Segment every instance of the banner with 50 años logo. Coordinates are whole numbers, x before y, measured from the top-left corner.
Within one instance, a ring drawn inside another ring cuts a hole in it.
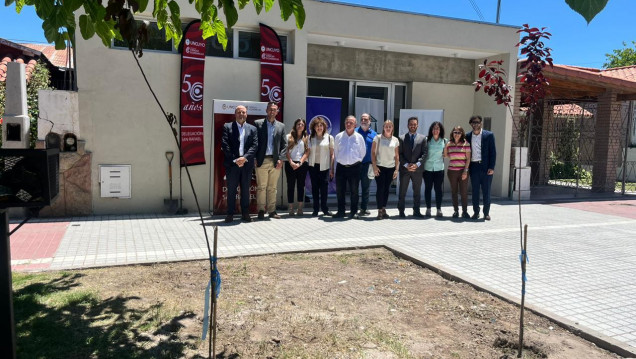
[[[283,73],[283,57],[281,41],[276,32],[270,27],[261,23],[260,26],[260,41],[261,49],[260,53],[261,71],[261,101],[266,102],[277,102],[279,109],[276,120],[283,121],[283,100],[284,96],[283,87],[284,82]]]
[[[204,145],[203,110],[203,101],[205,54],[205,41],[202,37],[199,20],[190,22],[184,31],[181,46],[182,61],[181,66],[180,120],[181,149],[185,163],[181,161],[181,166],[205,164]]]

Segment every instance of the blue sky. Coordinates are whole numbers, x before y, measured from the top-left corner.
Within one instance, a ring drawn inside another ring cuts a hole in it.
[[[532,26],[547,27],[554,37],[547,43],[553,50],[553,57],[556,63],[601,68],[605,60],[605,54],[623,47],[622,43],[636,40],[636,23],[633,19],[636,9],[636,0],[610,0],[604,11],[600,14],[588,25],[582,17],[571,10],[564,0],[534,0],[530,1],[508,0],[501,0],[502,4],[500,19],[500,23],[510,25],[520,25],[526,23]],[[340,2],[357,4],[478,21],[482,21],[469,0],[383,0],[344,0]],[[6,7],[0,5],[0,37],[17,42],[46,42],[41,27],[41,22],[35,14],[32,7],[25,7],[20,15],[16,15],[14,6]],[[480,10],[485,22],[495,22],[497,0],[473,0]],[[277,11],[276,5],[271,11]]]

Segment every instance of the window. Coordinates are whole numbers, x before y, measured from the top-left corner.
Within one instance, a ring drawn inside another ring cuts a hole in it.
[[[260,59],[260,32],[245,31],[241,30],[238,33],[238,57],[241,58]],[[279,35],[281,42],[283,57],[283,61],[286,62],[288,61],[287,39],[287,35]]]
[[[155,22],[151,22],[148,27],[148,42],[144,44],[143,49],[148,50],[152,50],[169,52],[173,52],[173,48],[172,41],[166,41],[165,34],[165,30],[159,30]],[[113,47],[122,48],[128,48],[128,42],[125,40],[121,41],[116,39],[113,42]],[[137,20],[137,24],[140,25],[142,21]]]
[[[206,39],[206,56],[222,57],[233,58],[233,32],[226,29],[226,32],[228,40],[227,45],[225,51],[222,45],[218,41],[216,36],[212,36]]]

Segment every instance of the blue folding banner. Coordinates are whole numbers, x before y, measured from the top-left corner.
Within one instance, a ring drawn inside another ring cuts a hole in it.
[[[341,112],[341,105],[342,101],[340,98],[320,97],[308,97],[306,99],[306,112],[307,126],[309,130],[311,120],[319,116],[324,118],[329,128],[328,130],[331,135],[335,137],[340,132]],[[329,193],[336,193],[335,186],[335,181],[331,181],[329,184]],[[308,175],[306,182],[306,188],[309,193],[311,193],[311,182]]]

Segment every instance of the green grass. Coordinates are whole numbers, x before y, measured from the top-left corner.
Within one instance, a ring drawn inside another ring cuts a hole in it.
[[[17,354],[18,358],[133,358],[182,357],[187,344],[175,341],[155,343],[145,342],[139,338],[139,334],[155,331],[169,332],[179,330],[170,324],[177,315],[176,311],[167,309],[159,304],[146,309],[142,309],[129,305],[138,298],[121,296],[102,298],[97,290],[84,289],[78,281],[84,275],[63,272],[59,273],[29,274],[13,273],[14,305]]]

